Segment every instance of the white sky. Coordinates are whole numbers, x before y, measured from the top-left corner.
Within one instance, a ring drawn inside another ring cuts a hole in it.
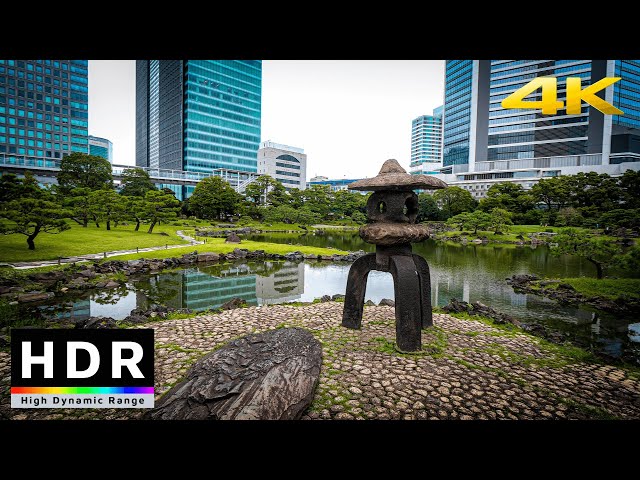
[[[283,61],[263,60],[262,119],[262,139],[303,148],[308,156],[307,176],[324,175],[333,178],[356,178],[376,175],[384,159],[395,158],[408,170],[410,154],[411,120],[419,115],[428,114],[443,101],[444,79],[444,60],[381,61],[323,60],[306,61],[299,60]],[[89,65],[89,134],[109,138],[113,142],[114,163],[135,165],[135,60],[90,60]]]

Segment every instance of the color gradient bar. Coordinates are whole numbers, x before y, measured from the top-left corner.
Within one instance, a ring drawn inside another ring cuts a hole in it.
[[[96,395],[119,394],[154,394],[154,387],[11,387],[11,394],[49,394],[68,395],[81,394]]]

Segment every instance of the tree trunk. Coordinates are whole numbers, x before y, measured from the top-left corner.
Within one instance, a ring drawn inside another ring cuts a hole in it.
[[[86,215],[83,219],[82,227],[87,228],[88,224],[88,218]]]
[[[81,221],[74,217],[70,217],[71,219],[80,225],[83,225],[84,226],[82,221]]]
[[[110,223],[110,220],[107,220],[106,225],[106,230],[111,230],[110,225],[111,221]]]
[[[137,220],[135,229],[133,230],[135,231],[139,231],[140,224],[140,220]]]
[[[29,251],[30,250],[35,250],[35,245],[34,240],[37,236],[40,230],[40,226],[36,226],[33,233],[27,237],[27,242]]]
[[[591,259],[587,258],[587,260],[588,260],[595,265],[596,269],[597,277],[597,279],[601,279],[603,278],[604,270],[602,264]]]
[[[147,233],[151,234],[156,223],[154,220],[150,225],[149,229]]]

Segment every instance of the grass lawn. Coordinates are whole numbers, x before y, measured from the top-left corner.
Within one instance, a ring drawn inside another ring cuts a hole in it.
[[[71,229],[58,234],[40,233],[35,240],[36,251],[28,250],[25,236],[17,234],[9,235],[0,235],[0,262],[7,262],[49,260],[56,259],[60,256],[64,257],[109,251],[158,246],[186,243],[175,234],[176,230],[189,228],[172,225],[156,225],[152,234],[147,234],[148,225],[143,224],[138,232],[134,231],[135,225],[119,226],[108,231],[103,224],[100,229],[91,224],[85,228],[73,222],[69,223]],[[161,232],[167,233],[169,236],[162,235]]]
[[[626,296],[631,298],[640,299],[640,279],[630,279],[626,278],[614,279],[599,279],[583,277],[577,278],[564,278],[560,279],[561,282],[569,284],[575,288],[577,292],[588,297],[602,297],[614,300],[621,296]]]
[[[220,253],[230,253],[236,248],[240,248],[247,249],[251,251],[259,250],[263,250],[267,253],[287,254],[296,251],[302,252],[304,254],[318,254],[322,255],[347,254],[346,251],[335,249],[293,245],[243,240],[241,244],[237,244],[225,243],[225,239],[221,238],[207,238],[207,244],[189,246],[182,248],[177,248],[166,250],[162,250],[117,256],[104,260],[129,260],[147,258],[163,258],[178,257],[184,254],[196,251],[199,253],[209,252]]]
[[[520,240],[518,237],[520,235],[526,238],[533,233],[547,232],[560,233],[565,227],[545,227],[537,225],[511,225],[508,231],[501,235],[497,235],[492,231],[478,230],[477,234],[473,234],[473,231],[466,231],[454,230],[435,235],[435,239],[445,236],[449,237],[456,236],[467,236],[469,240],[486,236],[490,242],[516,242]],[[591,233],[591,230],[577,227],[576,230],[584,230]],[[602,236],[602,238],[611,238],[613,237]]]

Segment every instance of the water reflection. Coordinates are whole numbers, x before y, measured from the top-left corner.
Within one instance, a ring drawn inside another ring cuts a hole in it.
[[[504,279],[516,273],[535,273],[542,276],[559,277],[593,276],[595,272],[592,265],[576,257],[553,257],[546,248],[444,244],[427,241],[415,246],[414,250],[426,258],[431,268],[432,304],[441,306],[456,298],[471,302],[478,301],[526,322],[538,322],[556,330],[567,332],[576,343],[617,356],[627,353],[640,357],[640,326],[637,319],[611,315],[588,308],[563,306],[549,299],[532,295],[515,293]],[[80,319],[100,315],[123,319],[135,308],[147,309],[153,303],[199,311],[217,308],[234,297],[241,297],[251,305],[261,305],[295,301],[311,301],[326,294],[344,294],[350,265],[341,263],[311,262],[264,261],[204,266],[132,279],[126,287],[93,294],[85,293],[55,307],[59,318]],[[352,250],[369,249],[357,236],[332,234],[324,237],[311,235],[295,236],[282,234],[256,237],[262,240],[336,247]],[[373,271],[369,276],[365,298],[377,303],[384,298],[394,299],[392,278],[388,273]]]

